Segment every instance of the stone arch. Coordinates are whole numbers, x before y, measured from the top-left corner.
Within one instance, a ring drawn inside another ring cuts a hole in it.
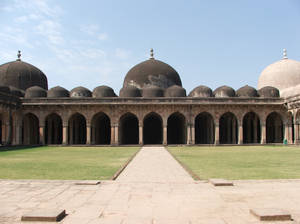
[[[219,123],[219,130],[220,140],[220,144],[237,144],[238,136],[238,122],[236,117],[233,113],[229,112],[225,112],[220,118]]]
[[[213,144],[214,142],[215,136],[215,129],[214,120],[211,114],[207,112],[202,112],[197,115],[195,119],[195,144]]]
[[[102,112],[98,112],[100,113],[95,114],[92,119],[91,122],[91,139],[92,137],[91,143],[94,144],[109,145],[111,142],[111,122],[109,117],[106,113]]]
[[[23,117],[22,134],[22,141],[24,145],[35,145],[39,144],[39,120],[37,116],[32,113],[28,113]]]
[[[62,131],[63,127],[62,125],[62,121],[61,117],[57,114],[56,113],[52,113],[47,116],[45,120],[45,140],[46,144],[62,144]]]
[[[178,112],[175,112],[168,117],[167,124],[167,144],[186,144],[186,119],[184,115]]]
[[[122,115],[119,121],[119,140],[121,145],[132,144],[138,144],[139,142],[139,122],[137,116],[129,112]]]
[[[160,115],[154,112],[151,112],[144,117],[143,124],[143,143],[146,144],[162,144],[163,138],[163,121]]]
[[[283,141],[283,122],[281,117],[279,113],[275,112],[271,112],[267,117],[266,122],[266,142],[269,143],[282,143]]]
[[[68,131],[69,135],[68,136],[68,140],[69,144],[86,144],[86,119],[83,115],[79,113],[75,113],[69,118],[68,125]]]
[[[261,136],[260,121],[259,117],[256,113],[252,112],[249,112],[245,114],[243,118],[243,143],[260,143]]]

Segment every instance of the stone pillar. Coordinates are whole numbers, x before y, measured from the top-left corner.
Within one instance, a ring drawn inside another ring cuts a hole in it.
[[[191,130],[191,125],[189,122],[186,127],[187,133],[187,144],[190,145],[192,141]]]
[[[298,125],[295,120],[294,127],[294,144],[298,144],[299,142],[299,132]]]
[[[143,145],[143,124],[139,124],[139,145]]]
[[[263,122],[261,122],[261,144],[266,144],[266,124]]]
[[[258,134],[257,124],[258,120],[257,122],[257,116],[255,116],[254,121],[253,131],[254,133],[254,140],[253,138],[254,142],[254,143],[258,143],[258,138],[257,140]]]
[[[62,135],[63,139],[62,137],[62,143],[63,145],[67,145],[68,143],[68,133],[69,135],[68,130],[68,122],[63,122],[63,134],[62,132],[63,136]]]
[[[89,145],[91,144],[91,124],[87,124],[86,129],[86,144]]]
[[[293,130],[292,132],[293,127],[292,123],[289,123],[288,128],[289,131],[288,144],[293,144]]]
[[[195,124],[193,123],[191,123],[191,137],[192,135],[191,144],[194,145],[195,143]]]
[[[163,145],[167,145],[167,125],[164,125],[163,128]]]
[[[45,128],[44,124],[40,124],[39,129],[39,140],[40,144],[44,145],[45,144],[45,140],[44,136]]]
[[[120,144],[119,139],[119,126],[117,125],[116,124],[114,130],[115,128],[115,145],[119,145]]]
[[[243,144],[243,127],[242,122],[239,122],[239,126],[238,137],[238,144]]]
[[[20,122],[16,122],[16,126],[15,139],[15,144],[17,145],[21,145],[22,143],[22,122],[18,121]]]
[[[216,145],[220,144],[219,135],[220,134],[219,131],[219,124],[220,123],[216,122],[215,127],[215,139],[214,144]]]
[[[116,145],[115,140],[115,129],[114,125],[111,125],[111,140],[110,144],[112,145]]]
[[[284,138],[284,140],[290,141],[289,140],[289,125],[287,121],[285,124]]]

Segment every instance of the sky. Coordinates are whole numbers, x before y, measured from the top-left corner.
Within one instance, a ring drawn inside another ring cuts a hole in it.
[[[36,66],[45,73],[48,79],[49,88],[59,85],[69,90],[78,86],[83,86],[92,90],[99,85],[109,85],[118,94],[126,74],[133,66],[148,59],[150,55],[150,49],[154,48],[154,57],[170,65],[179,73],[184,88],[189,92],[199,85],[206,85],[213,89],[223,85],[227,85],[237,89],[245,85],[256,87],[259,76],[264,68],[282,58],[284,48],[287,49],[288,58],[300,61],[300,0],[209,0],[204,1],[200,0],[109,0],[0,0],[0,64],[15,60],[19,49],[22,53],[22,60]]]

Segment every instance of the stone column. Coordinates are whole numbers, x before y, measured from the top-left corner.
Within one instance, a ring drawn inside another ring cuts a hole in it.
[[[286,139],[289,143],[289,125],[287,121],[285,124],[284,138],[285,141]]]
[[[139,124],[139,145],[143,145],[143,124]]]
[[[255,116],[253,129],[254,135],[254,140],[253,138],[254,142],[254,143],[258,143],[258,138],[257,140],[258,135],[257,124],[258,120],[257,122],[257,117]]]
[[[119,139],[119,126],[117,125],[116,124],[114,130],[115,128],[115,145],[119,145],[120,144]]]
[[[243,144],[243,126],[241,120],[239,123],[238,139],[238,144]]]
[[[214,144],[216,145],[220,144],[219,135],[219,122],[216,122],[215,127],[215,139]]]
[[[191,132],[191,125],[189,122],[186,127],[187,133],[187,144],[190,145],[192,141]]]
[[[163,145],[167,145],[167,125],[164,125],[163,128]]]
[[[289,133],[288,144],[293,144],[293,132],[292,131],[293,127],[292,123],[289,123],[288,127]]]
[[[266,144],[266,124],[263,122],[261,122],[261,144]]]
[[[194,145],[195,143],[195,124],[193,123],[191,123],[191,144]]]
[[[15,143],[17,145],[22,145],[22,121],[18,121],[17,123],[16,121],[16,128]]]
[[[86,129],[86,144],[89,145],[91,144],[91,124],[87,124]]]
[[[68,130],[68,122],[63,122],[63,134],[62,132],[63,136],[62,135],[63,139],[62,137],[62,143],[63,145],[67,145],[68,143],[68,133],[69,135]]]
[[[40,124],[39,129],[39,140],[40,144],[44,145],[45,144],[45,140],[44,135],[45,128],[44,124]]]
[[[294,144],[298,144],[299,142],[299,133],[298,124],[296,122],[298,121],[295,121],[294,126]]]
[[[115,126],[113,125],[111,125],[111,140],[110,144],[113,145],[117,144],[115,142]]]

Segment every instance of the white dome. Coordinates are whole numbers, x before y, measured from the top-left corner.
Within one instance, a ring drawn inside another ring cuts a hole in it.
[[[262,72],[259,78],[258,83],[258,89],[262,89],[260,88],[267,86],[272,86],[277,88],[281,91],[287,88],[293,87],[300,84],[300,62],[290,59],[285,58],[272,64],[266,67]]]

